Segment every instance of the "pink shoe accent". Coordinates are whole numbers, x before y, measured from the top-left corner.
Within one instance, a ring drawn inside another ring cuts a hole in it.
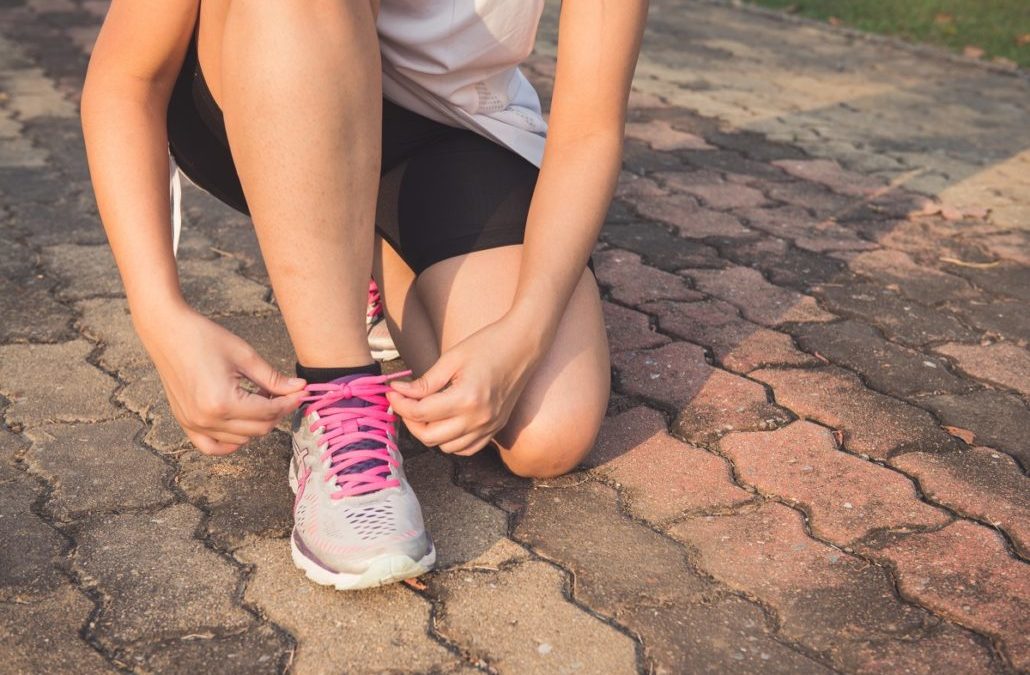
[[[373,277],[370,281],[368,292],[368,306],[367,317],[369,323],[373,323],[383,315],[383,308],[381,302],[381,295],[377,284]]]
[[[401,485],[399,480],[387,477],[399,463],[393,455],[399,452],[394,440],[396,416],[389,412],[389,403],[384,394],[391,389],[385,382],[412,374],[409,370],[387,375],[357,377],[341,383],[309,384],[304,388],[312,394],[301,400],[310,402],[304,414],[313,411],[318,412],[320,418],[309,426],[309,431],[323,430],[322,440],[326,445],[320,461],[330,461],[330,469],[326,475],[326,480],[335,479],[336,489],[330,496],[335,499],[364,494]],[[344,473],[348,468],[375,459],[375,466],[361,471]],[[366,406],[337,406],[338,402],[356,398],[366,402]],[[347,448],[359,442],[369,447]]]

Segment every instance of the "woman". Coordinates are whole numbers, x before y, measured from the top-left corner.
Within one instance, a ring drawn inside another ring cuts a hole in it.
[[[509,470],[524,477],[554,477],[574,468],[593,445],[609,396],[609,361],[598,290],[587,263],[618,177],[627,97],[646,15],[646,1],[567,0],[563,3],[550,123],[544,123],[536,93],[516,67],[532,48],[543,0],[385,0],[366,3],[335,0],[113,0],[91,56],[81,104],[88,160],[100,214],[122,277],[136,330],[155,363],[175,416],[197,449],[207,454],[228,454],[293,413],[294,561],[314,580],[341,588],[368,587],[414,576],[431,568],[436,556],[395,446],[395,412],[421,442],[455,455],[471,455],[493,442]],[[187,306],[179,290],[168,216],[169,149],[179,168],[196,184],[252,218],[273,289],[298,358],[296,379],[278,373],[246,343]],[[390,331],[405,362],[422,375],[410,383],[385,376],[370,355],[365,317],[370,273],[378,282]],[[260,396],[239,387],[243,378],[260,386]]]

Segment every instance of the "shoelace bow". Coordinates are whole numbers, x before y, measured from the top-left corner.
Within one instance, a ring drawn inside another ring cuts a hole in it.
[[[399,464],[392,454],[399,452],[396,444],[389,436],[397,416],[389,412],[389,402],[384,394],[391,389],[386,382],[412,374],[409,370],[387,375],[359,377],[344,383],[318,383],[306,385],[305,390],[313,394],[301,400],[310,403],[306,412],[317,411],[320,418],[309,426],[309,431],[324,430],[321,439],[327,445],[319,460],[330,462],[330,469],[326,477],[327,481],[335,478],[337,489],[331,496],[335,499],[364,494],[399,485],[399,480],[387,478],[392,468]],[[361,399],[371,405],[346,407],[335,405],[341,401],[354,398]],[[376,464],[366,469],[345,473],[350,468],[371,460]],[[348,447],[358,443],[367,443],[368,447]]]
[[[368,306],[367,317],[370,322],[373,322],[383,314],[383,308],[381,302],[381,295],[377,284],[374,279],[370,281],[368,293]]]

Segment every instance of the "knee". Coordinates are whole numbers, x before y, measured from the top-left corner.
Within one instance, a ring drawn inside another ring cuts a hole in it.
[[[600,424],[575,425],[532,424],[519,431],[508,444],[498,438],[497,442],[502,460],[511,473],[524,478],[543,479],[554,478],[565,474],[576,468],[593,447]]]

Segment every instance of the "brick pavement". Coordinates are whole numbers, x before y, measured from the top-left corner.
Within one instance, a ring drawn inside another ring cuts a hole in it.
[[[684,0],[656,0],[632,98],[623,177],[596,255],[613,347],[614,393],[597,448],[577,473],[537,484],[512,478],[488,452],[459,463],[407,442],[410,473],[440,547],[442,569],[419,584],[343,595],[307,583],[288,561],[287,437],[279,431],[226,459],[205,459],[188,448],[135,335],[97,218],[82,151],[77,103],[83,68],[106,4],[99,0],[28,0],[0,5],[0,643],[4,672],[187,672],[214,665],[221,672],[724,672],[1009,672],[1030,669],[1030,480],[1030,362],[1026,303],[1030,294],[1030,86],[1024,77],[752,10]],[[247,221],[188,185],[181,273],[190,300],[287,369],[293,358]],[[556,11],[551,5],[528,70],[546,97],[553,73]]]

